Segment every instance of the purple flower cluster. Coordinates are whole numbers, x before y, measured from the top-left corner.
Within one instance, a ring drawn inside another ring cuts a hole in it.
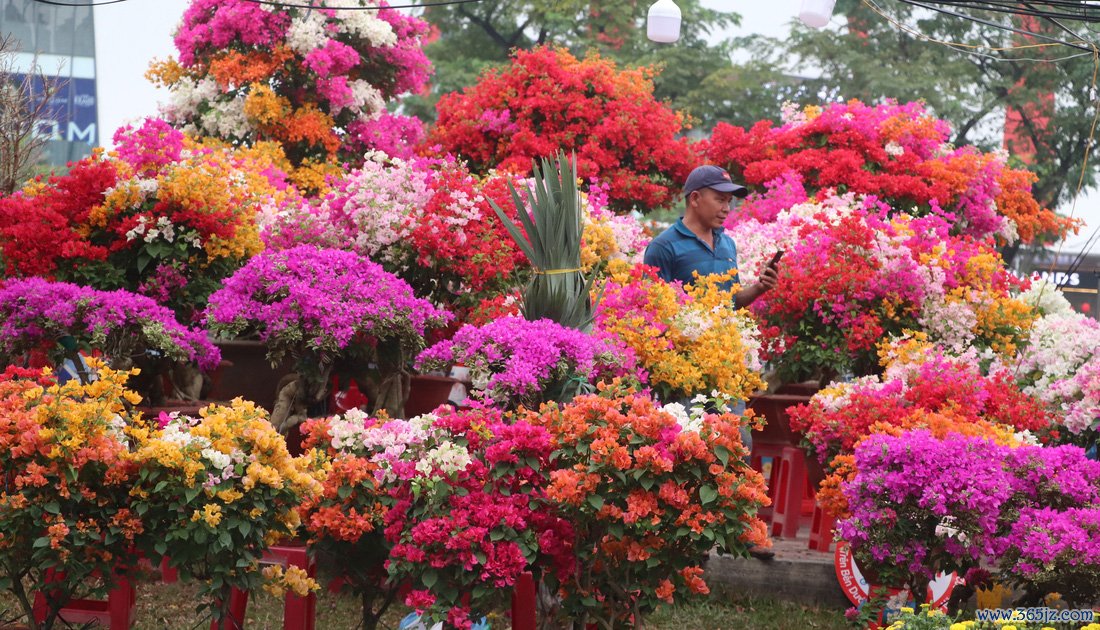
[[[557,381],[579,376],[593,382],[603,376],[627,375],[636,369],[634,355],[611,339],[590,335],[546,319],[531,321],[513,316],[499,319],[482,326],[464,325],[451,339],[439,343],[421,353],[415,365],[419,368],[436,369],[458,362],[469,368],[475,389],[481,389],[496,403],[511,406],[520,403],[533,403]]]
[[[38,348],[52,349],[60,337],[70,337],[87,346],[105,352],[110,359],[113,351],[156,350],[174,359],[194,361],[205,371],[212,370],[220,360],[220,353],[208,340],[205,332],[188,328],[179,323],[171,310],[146,297],[123,290],[103,291],[62,282],[53,282],[38,278],[6,281],[0,289],[0,352],[8,359]]]
[[[370,346],[382,339],[397,339],[419,346],[426,331],[443,325],[451,319],[450,314],[415,296],[409,285],[367,258],[351,252],[304,245],[281,251],[267,251],[253,258],[224,283],[224,287],[211,295],[207,312],[208,321],[215,332],[231,335],[254,333],[268,345],[270,355],[289,353],[296,356],[306,350],[323,354],[338,354],[355,344]]]
[[[857,475],[842,488],[849,503],[850,517],[838,522],[839,535],[857,550],[863,550],[877,563],[906,565],[909,572],[931,577],[944,565],[951,565],[956,558],[978,559],[983,556],[992,556],[1002,510],[1012,493],[1010,474],[1004,467],[1005,448],[987,439],[954,435],[945,440],[936,439],[926,430],[899,435],[873,435],[857,446],[855,453]]]
[[[983,438],[954,435],[940,441],[924,430],[895,435],[874,435],[855,448],[855,476],[842,485],[851,516],[838,522],[840,537],[850,542],[856,555],[906,576],[930,578],[938,571],[976,566],[982,560],[1000,565],[1003,577],[1066,594],[1095,593],[1100,587],[1100,531],[1100,462],[1088,459],[1081,447],[1004,446]]]

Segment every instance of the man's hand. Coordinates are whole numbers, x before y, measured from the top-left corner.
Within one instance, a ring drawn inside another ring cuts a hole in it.
[[[777,265],[768,265],[764,269],[760,277],[757,282],[739,291],[734,297],[736,307],[741,308],[747,307],[765,292],[774,288],[777,284],[778,280]]]
[[[778,281],[777,265],[770,265],[765,267],[763,272],[757,283],[760,287],[760,293],[762,293],[775,288]]]

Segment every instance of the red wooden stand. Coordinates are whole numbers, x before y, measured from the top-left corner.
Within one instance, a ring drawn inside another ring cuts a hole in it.
[[[59,618],[71,624],[85,624],[93,622],[110,630],[129,630],[133,622],[136,599],[136,591],[131,582],[125,577],[116,577],[116,587],[108,593],[107,600],[76,599],[69,602],[59,611]],[[49,613],[46,598],[42,592],[36,592],[33,604],[33,614],[37,623],[43,623]],[[47,584],[53,575],[51,570],[47,575]]]
[[[285,597],[283,630],[315,630],[316,597],[312,593],[305,597],[301,597],[288,592]],[[316,576],[316,564],[308,556],[305,546],[286,546],[276,545],[267,550],[260,562],[264,564],[279,564],[284,567],[295,566],[304,569],[311,578]],[[232,589],[230,597],[229,612],[232,628],[243,628],[249,593],[238,589]],[[217,623],[212,621],[211,630],[217,630]]]

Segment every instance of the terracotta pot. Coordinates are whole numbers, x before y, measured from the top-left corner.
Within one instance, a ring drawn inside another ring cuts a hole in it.
[[[229,401],[238,396],[254,402],[259,406],[271,411],[276,397],[276,388],[281,378],[291,372],[291,365],[287,362],[273,368],[266,358],[267,349],[264,343],[254,340],[231,340],[214,342],[221,352],[223,361],[213,379],[213,385],[207,396],[210,400],[221,401]]]
[[[460,381],[454,378],[432,375],[412,375],[410,382],[410,393],[405,405],[405,415],[409,418],[431,412],[439,406],[447,403],[453,386]]]

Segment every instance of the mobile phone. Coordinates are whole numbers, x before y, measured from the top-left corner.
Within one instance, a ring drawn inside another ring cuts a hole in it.
[[[784,250],[778,250],[773,256],[769,262],[768,267],[774,268],[780,260],[784,254]]]

